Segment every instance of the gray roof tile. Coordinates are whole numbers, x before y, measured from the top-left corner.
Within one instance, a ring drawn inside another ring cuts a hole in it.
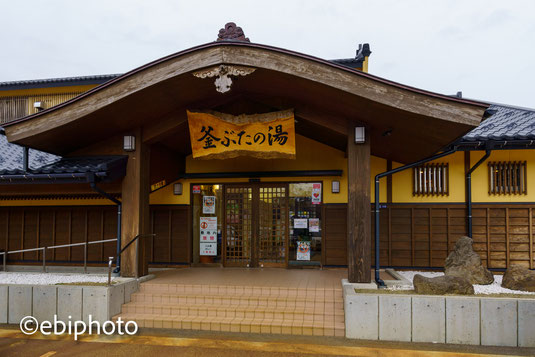
[[[535,140],[535,110],[524,108],[518,108],[502,105],[493,104],[488,109],[496,112],[481,123],[479,126],[463,136],[462,141],[481,141],[496,140],[500,141],[505,140]]]

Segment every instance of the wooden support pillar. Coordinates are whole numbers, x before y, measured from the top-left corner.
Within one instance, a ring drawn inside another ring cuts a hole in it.
[[[150,234],[149,197],[150,187],[149,183],[150,167],[150,148],[148,144],[144,143],[141,137],[141,130],[139,129],[132,133],[136,138],[135,142],[136,146],[135,151],[127,153],[129,157],[127,165],[126,175],[122,183],[122,223],[121,246],[123,247],[135,237],[140,234]],[[137,268],[139,276],[148,275],[148,251],[147,247],[150,241],[148,237],[141,237],[139,241],[139,255],[136,262],[136,251],[134,242],[121,256],[121,276],[130,277],[135,276]]]
[[[369,129],[366,127],[366,143],[355,144],[355,128],[356,124],[350,122],[348,128],[347,155],[348,168],[347,172],[348,176],[347,232],[348,264],[348,280],[352,283],[364,283],[371,282],[371,213],[370,190],[370,146]]]

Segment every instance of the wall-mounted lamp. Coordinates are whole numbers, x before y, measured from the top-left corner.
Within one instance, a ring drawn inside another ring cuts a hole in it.
[[[332,193],[339,193],[340,191],[340,181],[332,181],[331,185],[331,189]]]
[[[365,127],[355,127],[355,143],[365,143],[366,140],[365,135]]]
[[[125,151],[135,151],[135,136],[127,135],[129,136],[124,136],[124,140],[123,147]]]
[[[174,195],[182,195],[182,192],[183,188],[182,183],[175,183],[173,187],[173,191]]]

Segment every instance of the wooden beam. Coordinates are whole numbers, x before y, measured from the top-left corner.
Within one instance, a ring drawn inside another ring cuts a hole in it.
[[[371,246],[370,177],[370,141],[368,131],[366,129],[366,142],[361,144],[355,144],[355,124],[350,122],[348,126],[348,139],[347,143],[348,163],[348,194],[347,217],[348,271],[348,279],[350,283],[367,283],[371,281],[371,256],[370,252]]]
[[[135,151],[130,153],[127,166],[127,172],[122,184],[122,225],[121,244],[123,248],[127,244],[139,234],[149,234],[150,229],[149,208],[149,192],[150,188],[149,184],[150,164],[150,147],[143,142],[140,128],[131,133],[136,136],[136,140],[137,146]],[[121,256],[121,275],[127,277],[135,276],[136,272],[141,276],[148,274],[148,259],[146,246],[149,241],[145,236],[139,239],[139,255],[136,261],[136,251],[134,242]]]
[[[187,123],[186,109],[182,108],[181,109],[173,111],[154,123],[150,123],[143,127],[143,141],[147,143],[154,143],[163,137],[169,135],[173,132],[186,125]]]

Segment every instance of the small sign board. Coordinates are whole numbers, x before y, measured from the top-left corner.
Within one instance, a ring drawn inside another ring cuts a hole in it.
[[[203,214],[215,214],[216,196],[203,196]]]
[[[201,186],[199,185],[193,185],[192,188],[193,194],[197,194],[201,193]]]
[[[200,242],[202,243],[204,242],[217,243],[217,217],[200,217]]]
[[[216,256],[217,254],[217,243],[200,243],[200,255],[203,256]]]
[[[320,222],[319,218],[310,218],[308,224],[309,222],[309,232],[319,232],[320,230],[320,226],[319,228]]]
[[[310,251],[311,245],[310,241],[298,241],[297,244],[297,260],[306,261],[310,261]]]
[[[308,220],[305,218],[295,218],[294,221],[294,229],[307,229],[308,227]]]
[[[313,185],[312,192],[312,196],[311,198],[312,204],[320,204],[322,199],[321,196],[321,183],[314,183]]]

